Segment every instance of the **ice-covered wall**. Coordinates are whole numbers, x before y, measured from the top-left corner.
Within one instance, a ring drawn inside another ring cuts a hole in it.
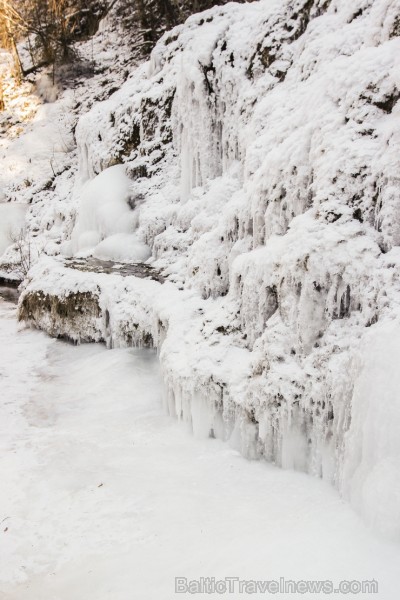
[[[140,206],[137,235],[152,248],[154,264],[169,281],[148,293],[145,281],[125,298],[122,282],[119,299],[105,291],[109,324],[123,309],[126,332],[130,322],[149,334],[160,349],[167,389],[166,403],[171,413],[188,421],[199,435],[218,436],[229,440],[248,457],[264,457],[285,467],[301,469],[332,481],[381,530],[400,538],[399,502],[384,499],[400,487],[399,448],[391,433],[399,419],[400,402],[394,385],[385,388],[383,411],[374,377],[392,379],[396,360],[379,360],[371,372],[368,347],[380,349],[399,316],[400,168],[400,81],[398,63],[400,48],[400,0],[263,0],[246,4],[231,4],[196,15],[161,39],[149,63],[141,66],[107,102],[95,105],[79,122],[76,132],[80,161],[79,181],[87,181],[115,164],[123,164],[131,179],[132,206]],[[112,333],[114,343],[126,340],[119,325]],[[27,292],[35,290],[44,271],[39,269]],[[139,316],[151,312],[151,324],[144,325]],[[63,284],[73,286],[70,272]]]

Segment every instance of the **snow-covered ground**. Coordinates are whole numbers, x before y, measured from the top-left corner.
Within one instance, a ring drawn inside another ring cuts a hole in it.
[[[47,338],[44,334],[17,326],[14,307],[0,300],[0,445],[0,596],[1,600],[127,600],[131,598],[165,600],[174,598],[174,577],[232,577],[265,580],[293,579],[312,580],[378,580],[380,594],[360,596],[394,600],[398,589],[399,546],[373,537],[358,517],[327,483],[293,471],[284,471],[264,463],[246,461],[238,452],[217,440],[198,441],[180,424],[166,416],[162,406],[162,389],[157,358],[153,350],[107,350],[101,345],[75,346]]]

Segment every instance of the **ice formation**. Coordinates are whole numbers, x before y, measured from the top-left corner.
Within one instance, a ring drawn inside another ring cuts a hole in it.
[[[20,235],[21,231],[25,226],[25,218],[26,206],[22,204],[10,203],[0,203],[0,257],[11,244],[13,239],[19,235]]]
[[[115,165],[105,170],[84,185],[79,194],[80,199],[75,226],[72,232],[70,249],[73,255],[90,252],[98,258],[107,260],[139,262],[147,260],[151,254],[150,249],[133,235],[137,225],[137,211],[130,206],[130,180],[125,173],[125,167],[121,165]],[[64,244],[64,253],[68,245]]]
[[[162,37],[149,62],[135,70],[118,92],[80,117],[76,132],[79,166],[77,182],[89,180],[82,197],[106,178],[112,172],[129,174],[130,213],[121,208],[121,228],[111,213],[85,212],[85,200],[78,211],[72,241],[76,249],[97,244],[97,254],[118,260],[125,245],[134,256],[136,243],[150,247],[153,266],[161,271],[167,283],[77,272],[65,267],[62,260],[45,258],[32,270],[21,303],[22,316],[49,331],[78,339],[102,339],[113,345],[142,343],[159,347],[166,388],[166,404],[170,413],[191,423],[195,434],[227,439],[249,458],[263,457],[284,467],[303,470],[331,481],[378,530],[400,539],[400,449],[396,439],[399,409],[396,373],[398,345],[390,333],[398,328],[400,254],[399,117],[400,2],[396,0],[262,0],[240,5],[233,3],[193,17]],[[75,292],[93,294],[100,309],[89,314],[87,330],[69,326],[64,303]],[[132,239],[115,238],[136,229]]]

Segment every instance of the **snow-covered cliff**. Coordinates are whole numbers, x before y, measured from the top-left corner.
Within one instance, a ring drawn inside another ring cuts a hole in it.
[[[89,186],[114,188],[115,165],[122,164],[131,180],[130,189],[108,213],[112,227],[104,226],[104,211],[95,209],[87,233],[94,254],[104,259],[123,259],[126,245],[133,251],[151,248],[150,262],[166,282],[85,272],[67,267],[64,260],[43,258],[31,272],[20,306],[21,317],[51,332],[77,339],[107,340],[110,344],[151,343],[159,347],[166,386],[166,405],[172,414],[189,422],[196,434],[225,438],[249,458],[263,457],[284,467],[300,469],[331,481],[379,531],[400,539],[400,403],[397,381],[400,323],[400,178],[400,80],[398,62],[400,47],[400,0],[262,0],[248,4],[231,4],[196,15],[161,39],[148,62],[134,71],[120,90],[81,117],[76,129],[79,167],[74,184],[75,227],[60,247],[68,257],[82,249],[73,241],[83,235]],[[82,312],[72,327],[69,312],[52,301],[69,297],[72,293]],[[117,231],[115,226],[129,205],[134,250],[127,241],[126,219]],[[86,292],[98,303],[85,313],[84,300]],[[52,225],[47,223],[43,236],[51,236]]]

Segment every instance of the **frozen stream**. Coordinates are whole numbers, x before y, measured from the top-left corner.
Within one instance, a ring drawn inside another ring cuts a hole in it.
[[[399,587],[396,577],[400,560],[400,547],[373,537],[347,504],[326,484],[308,476],[245,460],[218,440],[197,441],[182,425],[163,415],[157,357],[151,351],[107,350],[97,344],[77,347],[49,339],[37,331],[20,329],[15,320],[15,308],[0,299],[0,599],[5,600],[166,600],[185,596],[174,594],[174,576],[231,578],[332,580],[377,579],[380,594],[359,596],[396,599]],[[306,594],[292,597],[313,598],[327,596]],[[237,593],[228,597],[246,597]]]

